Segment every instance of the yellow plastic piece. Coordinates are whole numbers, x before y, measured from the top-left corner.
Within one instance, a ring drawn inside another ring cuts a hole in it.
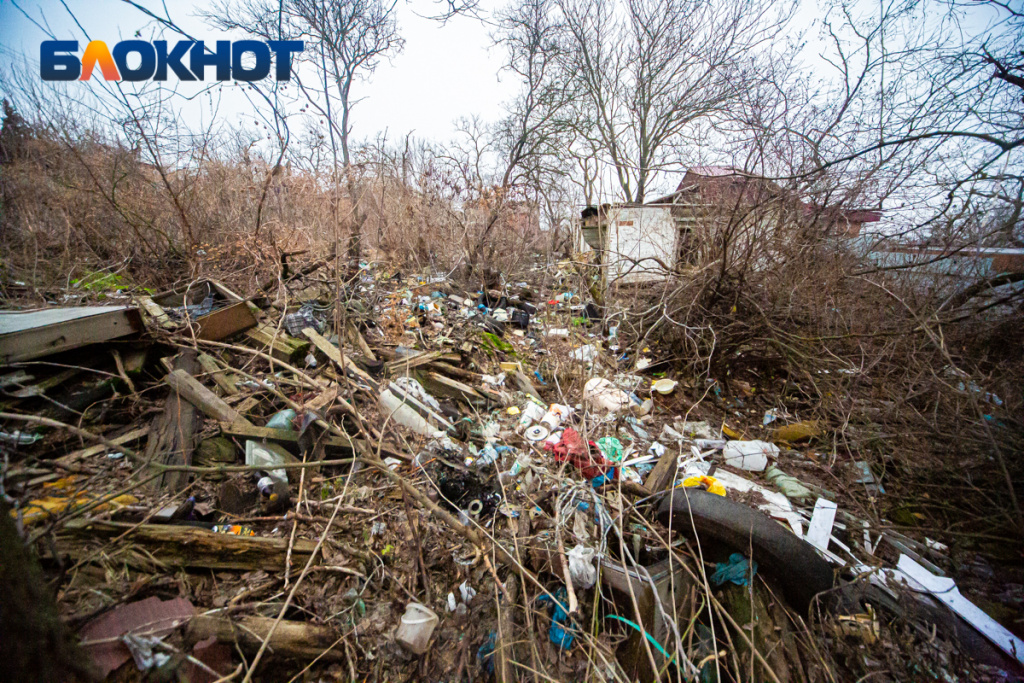
[[[679,487],[684,488],[705,488],[711,493],[724,497],[726,497],[726,488],[715,478],[704,475],[702,476],[692,476],[688,477],[682,481]]]

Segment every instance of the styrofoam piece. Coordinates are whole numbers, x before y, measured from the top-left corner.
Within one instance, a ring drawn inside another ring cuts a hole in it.
[[[897,566],[897,570],[914,581],[940,601],[945,604],[1011,657],[1024,665],[1024,641],[1014,635],[962,595],[959,591],[953,579],[934,575],[907,555],[901,554]]]
[[[819,550],[827,551],[837,510],[837,504],[824,498],[818,498],[804,539]]]

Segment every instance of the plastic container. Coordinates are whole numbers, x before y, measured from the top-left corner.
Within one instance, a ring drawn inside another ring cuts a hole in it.
[[[533,402],[529,402],[521,409],[521,416],[519,422],[522,427],[528,427],[532,424],[541,420],[545,414],[543,407]]]
[[[652,384],[652,389],[663,395],[671,394],[679,383],[670,379],[659,379]]]
[[[406,649],[418,655],[424,654],[427,650],[430,639],[439,619],[433,611],[419,603],[409,603],[396,632],[396,641]]]
[[[541,418],[540,423],[545,426],[551,431],[557,429],[565,417],[569,414],[570,410],[568,406],[557,404],[551,404],[547,413]]]

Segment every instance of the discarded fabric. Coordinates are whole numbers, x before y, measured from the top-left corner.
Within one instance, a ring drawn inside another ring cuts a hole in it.
[[[757,563],[750,561],[740,553],[732,553],[727,562],[716,564],[716,570],[708,579],[716,587],[728,582],[743,586],[748,586],[750,579],[757,573]]]

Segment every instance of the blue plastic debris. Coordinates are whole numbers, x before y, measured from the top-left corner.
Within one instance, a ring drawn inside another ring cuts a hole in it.
[[[538,370],[535,370],[534,373],[535,378],[543,385],[546,385],[546,381],[543,378],[541,374]]]
[[[497,631],[491,630],[487,638],[479,648],[476,655],[478,665],[489,674],[494,674],[494,660],[493,656],[496,648],[496,641]]]
[[[751,577],[757,573],[757,563],[749,561],[742,554],[732,553],[727,562],[716,564],[716,569],[709,579],[712,584],[716,586],[729,582],[742,586],[747,586]]]
[[[549,632],[549,640],[554,644],[565,650],[571,649],[575,636],[566,627],[568,620],[568,614],[562,605],[567,601],[566,589],[562,587],[557,590],[553,599],[547,595],[542,595],[537,598],[538,603],[553,603],[552,623]]]

